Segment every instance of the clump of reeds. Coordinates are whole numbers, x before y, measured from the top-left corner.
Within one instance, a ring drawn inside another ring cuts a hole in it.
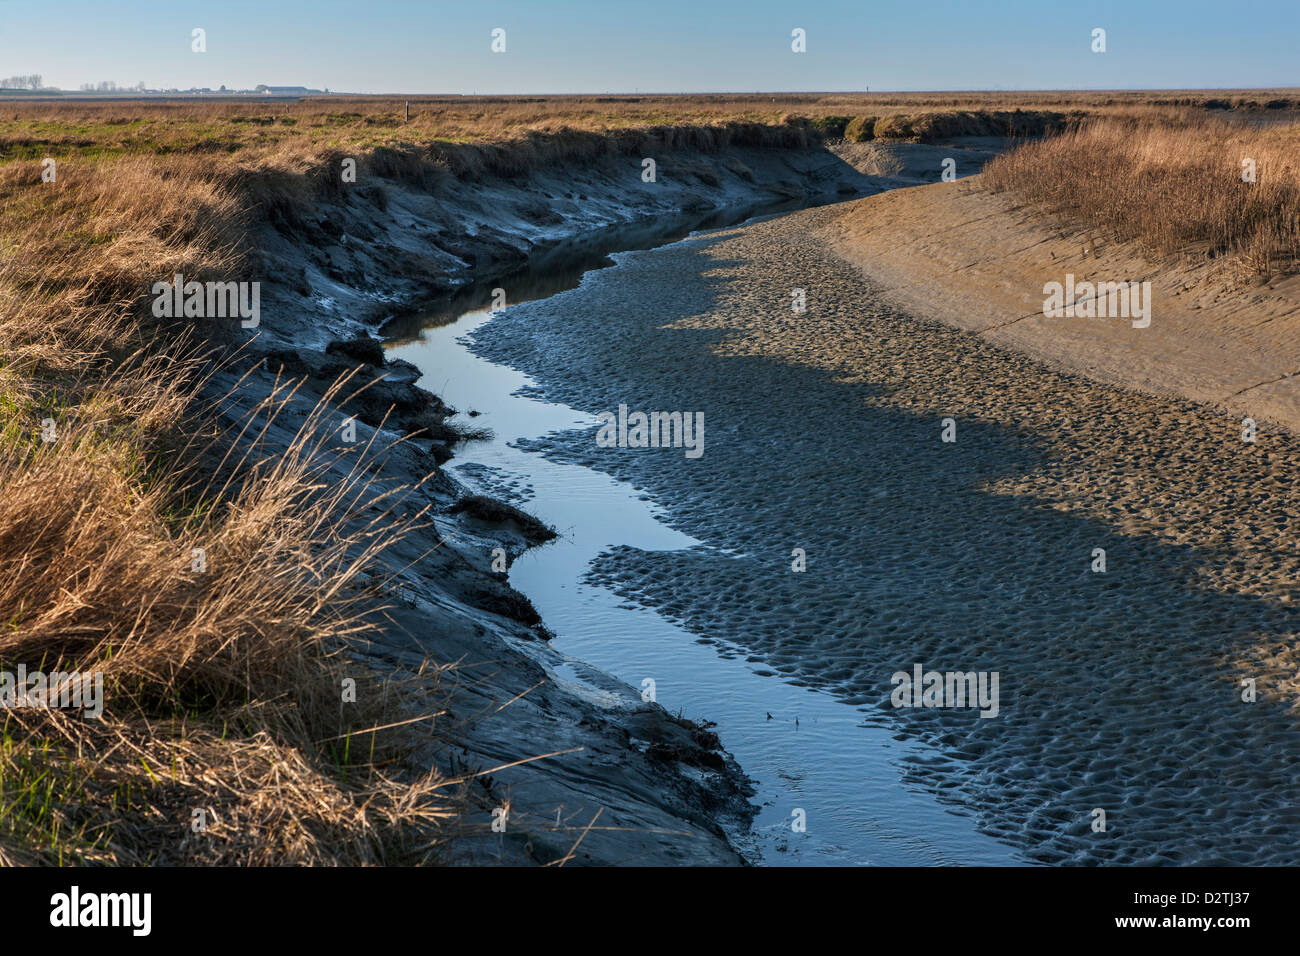
[[[1056,137],[1024,145],[993,160],[982,173],[985,185],[1041,206],[1063,220],[1103,231],[1119,241],[1132,240],[1150,254],[1226,257],[1248,273],[1263,274],[1295,271],[1300,261],[1300,125],[1252,125],[1190,115],[1173,118],[1150,114],[1142,117],[1097,119]]]

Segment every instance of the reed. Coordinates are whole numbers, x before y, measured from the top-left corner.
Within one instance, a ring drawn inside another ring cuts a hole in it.
[[[1119,241],[1132,241],[1150,255],[1224,258],[1244,274],[1263,275],[1294,273],[1300,262],[1300,126],[1294,123],[1255,124],[1187,114],[1096,118],[1062,135],[1026,144],[995,159],[984,170],[983,183],[993,191],[1004,191],[1044,209],[1063,221],[1099,230]]]

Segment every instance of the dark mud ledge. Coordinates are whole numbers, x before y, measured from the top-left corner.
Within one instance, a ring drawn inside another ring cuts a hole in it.
[[[421,435],[376,455],[370,470],[387,482],[419,484],[415,505],[431,505],[433,524],[388,555],[400,595],[365,658],[374,667],[418,669],[424,661],[456,662],[446,736],[430,742],[427,760],[452,775],[565,751],[480,778],[472,790],[468,837],[455,841],[453,862],[547,863],[562,858],[600,810],[573,863],[734,865],[749,862],[742,847],[754,813],[749,782],[713,732],[644,702],[632,687],[556,652],[534,607],[493,568],[493,549],[503,549],[509,560],[554,535],[538,521],[497,502],[472,497],[440,469],[460,437],[447,421],[454,411],[415,384],[420,373],[406,362],[388,362],[372,330],[472,282],[491,281],[597,231],[634,227],[692,210],[746,208],[782,200],[826,202],[905,184],[894,175],[864,174],[827,147],[804,145],[659,153],[656,183],[643,182],[641,157],[612,153],[587,162],[544,165],[518,176],[444,179],[432,186],[370,175],[292,217],[268,212],[256,238],[262,257],[262,321],[256,337],[241,342],[247,362],[212,381],[213,395],[223,394],[246,367],[253,370],[227,401],[232,419],[269,393],[278,374],[306,381],[266,440],[287,445],[298,423],[339,374],[357,370],[354,384],[374,383],[337,413],[337,421],[355,417],[358,441],[384,447],[410,431]],[[492,810],[511,807],[505,834],[491,832]],[[976,169],[986,157],[973,151],[960,161]]]

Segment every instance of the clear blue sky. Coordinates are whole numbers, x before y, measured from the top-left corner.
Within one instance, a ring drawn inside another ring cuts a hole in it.
[[[1300,0],[851,0],[745,0],[485,0],[62,0],[0,0],[0,76],[41,73],[48,84],[71,89],[100,79],[155,87],[299,85],[349,92],[480,93],[998,89],[1199,88],[1300,86]],[[807,31],[807,53],[791,53],[790,33],[797,26]],[[1090,51],[1092,28],[1106,28],[1108,53]],[[191,29],[206,29],[207,53],[191,53]],[[507,53],[490,52],[491,30],[506,29]]]

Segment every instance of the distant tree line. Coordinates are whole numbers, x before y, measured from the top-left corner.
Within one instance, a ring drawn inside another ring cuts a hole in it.
[[[80,90],[84,92],[142,92],[146,90],[146,86],[142,80],[134,86],[120,86],[114,81],[101,81],[97,83],[84,83],[80,85]]]
[[[21,75],[0,79],[0,89],[27,89],[34,90],[41,89],[43,85],[43,79],[42,75],[36,74],[31,75]]]

